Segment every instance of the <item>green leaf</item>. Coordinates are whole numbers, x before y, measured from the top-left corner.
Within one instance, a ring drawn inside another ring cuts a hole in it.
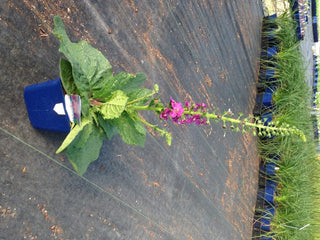
[[[109,119],[118,118],[125,109],[128,98],[128,96],[123,92],[119,90],[112,92],[110,97],[104,100],[103,105],[101,105],[100,110],[101,113],[104,119]]]
[[[116,127],[112,126],[109,122],[109,121],[105,119],[99,114],[97,114],[97,119],[99,124],[103,130],[105,134],[107,139],[111,139],[111,138],[119,133]]]
[[[96,98],[103,98],[107,96],[112,92],[117,90],[121,90],[125,92],[126,93],[138,88],[141,87],[141,86],[146,78],[146,75],[141,73],[137,73],[135,77],[133,74],[122,72],[112,77],[100,90],[93,92],[93,97]]]
[[[129,90],[140,88],[146,79],[146,75],[143,73],[136,73],[135,77],[126,85],[124,90],[127,91],[131,91]]]
[[[111,139],[113,136],[118,134],[118,133],[117,129],[108,122],[108,120],[104,119],[101,114],[98,108],[90,108],[90,115],[91,115],[95,125],[99,128],[101,129],[102,133],[106,139]]]
[[[72,75],[72,67],[69,61],[66,60],[62,58],[60,60],[60,71],[61,81],[63,85],[65,91],[69,94],[79,94],[79,91],[76,86]]]
[[[128,83],[134,79],[134,76],[135,75],[124,72],[122,72],[115,76],[114,76],[111,78],[109,80],[100,90],[93,92],[93,97],[96,98],[103,98],[107,96],[112,92],[118,90],[123,90]]]
[[[59,16],[55,16],[54,19],[55,27],[53,31],[54,35],[58,37],[60,41],[60,46],[59,51],[65,55],[70,63],[72,67],[72,73],[75,85],[79,91],[79,95],[81,96],[83,105],[82,106],[82,112],[85,116],[89,116],[89,109],[90,103],[89,98],[90,94],[101,89],[109,80],[113,75],[112,68],[108,60],[104,57],[102,53],[93,47],[85,41],[81,41],[77,43],[72,43],[68,37],[63,23]]]
[[[131,145],[135,145],[144,146],[144,144],[146,136],[146,131],[143,125],[139,121],[135,121],[131,119],[127,112],[123,112],[119,118],[113,119],[110,121],[111,125],[112,125],[117,128],[124,142]]]
[[[86,98],[81,98],[81,111],[84,116],[89,117],[90,117],[89,113],[90,107],[90,102],[89,98],[85,97]]]
[[[95,161],[99,156],[100,150],[102,146],[103,142],[103,136],[97,127],[93,126],[93,130],[85,142],[82,147],[73,146],[69,146],[66,150],[65,152],[69,160],[76,171],[79,175],[83,175],[86,172],[87,168],[91,162]]]
[[[149,89],[143,88],[139,89],[135,89],[128,92],[127,93],[128,99],[128,103],[133,101],[135,102],[131,104],[133,105],[141,105],[145,104],[149,100],[152,95],[153,91]]]
[[[77,125],[72,129],[56,152],[58,154],[63,152],[70,146],[74,146],[79,148],[82,147],[89,137],[93,130],[93,122],[90,120],[86,118],[82,118],[81,122],[82,120],[81,126]]]
[[[141,119],[141,118],[136,110],[132,108],[126,108],[126,110],[125,110],[128,114],[130,118],[134,121],[136,121],[140,119]]]

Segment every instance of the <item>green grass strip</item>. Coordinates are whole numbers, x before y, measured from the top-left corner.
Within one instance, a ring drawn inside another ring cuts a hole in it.
[[[307,138],[307,142],[303,142],[298,138],[289,136],[285,137],[276,137],[271,140],[260,140],[259,145],[259,151],[262,158],[270,162],[274,161],[279,169],[276,172],[276,180],[278,181],[277,194],[275,199],[276,205],[275,215],[272,221],[270,236],[274,239],[281,239],[296,240],[306,239],[310,240],[315,239],[320,239],[320,166],[317,149],[318,144],[313,137],[314,133],[313,124],[310,111],[311,101],[311,90],[305,80],[306,73],[304,67],[304,62],[296,36],[296,24],[292,17],[290,12],[286,12],[273,21],[278,27],[276,36],[279,43],[278,46],[279,52],[275,58],[274,66],[278,87],[273,96],[274,105],[273,116],[275,121],[289,124],[303,130]],[[281,160],[274,160],[271,156],[275,154],[279,155]],[[269,61],[263,61],[262,66],[270,65]]]

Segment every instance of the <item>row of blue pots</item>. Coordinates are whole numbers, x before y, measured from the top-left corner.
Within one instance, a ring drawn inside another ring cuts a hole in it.
[[[313,58],[313,63],[314,67],[313,72],[314,75],[313,80],[313,93],[316,94],[317,90],[317,83],[318,75],[317,60],[318,60],[316,55],[314,55]],[[314,94],[313,102],[315,102],[315,96]]]
[[[310,7],[306,2],[295,0],[291,2],[293,3],[292,10],[293,10],[295,19],[297,23],[297,27],[296,32],[297,30],[297,36],[299,40],[300,40],[304,39],[306,27],[307,27],[309,10]]]
[[[276,155],[272,155],[274,156],[269,156],[268,160],[262,159],[260,166],[260,174],[259,187],[254,222],[254,228],[259,228],[263,233],[267,233],[271,231],[271,223],[275,213],[276,206],[275,199],[277,188],[277,181],[276,177],[277,165],[277,161],[280,161],[280,156]],[[272,239],[270,238],[264,237],[263,239]]]
[[[260,68],[259,74],[258,91],[256,102],[257,103],[254,110],[254,115],[259,116],[265,119],[269,119],[269,116],[262,116],[263,112],[266,112],[266,110],[272,110],[272,96],[276,88],[276,69],[274,64],[273,64],[276,60],[276,56],[278,52],[277,38],[276,35],[278,26],[275,25],[271,20],[278,16],[275,14],[266,18],[267,21],[263,23],[267,25],[267,27],[263,26],[264,30],[267,34],[264,34],[262,38],[262,48],[260,57],[264,64]]]
[[[276,61],[276,55],[278,52],[277,40],[276,36],[277,26],[269,24],[266,30],[268,32],[262,42],[262,46],[261,59],[265,60],[263,66],[260,67],[259,79],[259,83],[262,87],[258,88],[258,93],[256,101],[256,106],[254,111],[254,115],[261,118],[265,125],[272,121],[273,117],[273,107],[274,109],[272,98],[277,88],[276,69],[274,62]],[[270,240],[272,239],[270,235],[271,223],[275,213],[275,199],[277,187],[276,174],[276,163],[279,159],[279,156],[270,156],[269,160],[272,159],[272,161],[267,161],[262,159],[260,167],[260,175],[256,209],[255,214],[253,227],[258,233],[255,239]],[[271,140],[273,136],[269,137],[264,137],[267,141]],[[272,18],[277,17],[274,14]]]
[[[317,55],[314,55],[313,58],[313,63],[314,69],[313,74],[314,72],[313,81],[313,99],[312,104],[314,108],[318,108],[317,104],[316,103],[317,89],[318,70],[317,65]],[[316,117],[314,119],[314,137],[315,139],[319,139],[319,134],[318,121]]]
[[[314,42],[318,42],[318,32],[317,19],[316,10],[317,6],[317,2],[318,1],[314,0],[309,1],[311,2],[311,11],[313,20],[312,24],[313,34]]]

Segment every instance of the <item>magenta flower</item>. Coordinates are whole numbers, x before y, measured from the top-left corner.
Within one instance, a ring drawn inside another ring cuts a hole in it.
[[[162,112],[161,111],[160,118],[166,120],[167,120],[169,115],[170,115],[171,111],[171,109],[167,108]]]
[[[199,103],[201,104],[197,103],[196,106],[203,108],[206,108],[208,106],[204,103]]]
[[[188,111],[190,108],[190,104],[187,100],[186,102],[185,100],[185,108],[181,105],[183,104],[179,102],[176,102],[174,99],[170,98],[170,104],[168,108],[164,109],[164,111],[160,113],[160,118],[166,120],[170,117],[171,117],[172,121],[177,123],[179,124],[194,123],[197,125],[207,125],[207,119],[205,118],[200,114],[194,114],[192,115],[188,114],[184,114],[185,109],[186,108]],[[207,105],[203,103],[202,103],[194,105],[193,107],[193,111],[197,111],[199,108],[202,112],[206,112]]]
[[[185,107],[188,109],[186,110],[190,110],[190,103],[187,101],[185,101]]]
[[[187,120],[185,119],[181,119],[183,120],[178,121],[178,124],[183,124],[187,123]]]
[[[200,110],[201,108],[202,112],[206,112],[207,105],[204,103],[196,103],[194,108],[193,109],[194,111],[198,111],[199,108]]]
[[[182,115],[184,111],[184,109],[181,103],[179,102],[175,102],[171,97],[170,99],[172,110],[170,113],[170,115],[173,121],[175,122],[179,121],[178,120]]]

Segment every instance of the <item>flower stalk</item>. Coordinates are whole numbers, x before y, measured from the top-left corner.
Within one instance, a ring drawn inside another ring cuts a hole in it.
[[[189,102],[185,102],[185,106],[183,108],[182,103],[177,102],[171,98],[170,103],[166,109],[162,106],[158,107],[148,105],[142,106],[131,106],[134,110],[151,111],[158,112],[161,120],[168,120],[170,117],[173,122],[180,124],[194,123],[197,125],[209,125],[211,120],[215,123],[222,123],[222,128],[227,129],[227,128],[233,131],[241,131],[244,133],[250,131],[255,136],[266,137],[270,138],[277,136],[297,135],[305,142],[306,138],[303,132],[295,127],[285,124],[280,125],[277,121],[267,123],[261,119],[254,117],[244,118],[242,113],[238,114],[238,117],[234,117],[234,114],[229,110],[220,115],[215,112],[209,113],[206,104],[202,103],[191,106]],[[160,132],[158,127],[155,128],[156,125],[151,125],[154,129]],[[144,122],[147,126],[146,122]]]

